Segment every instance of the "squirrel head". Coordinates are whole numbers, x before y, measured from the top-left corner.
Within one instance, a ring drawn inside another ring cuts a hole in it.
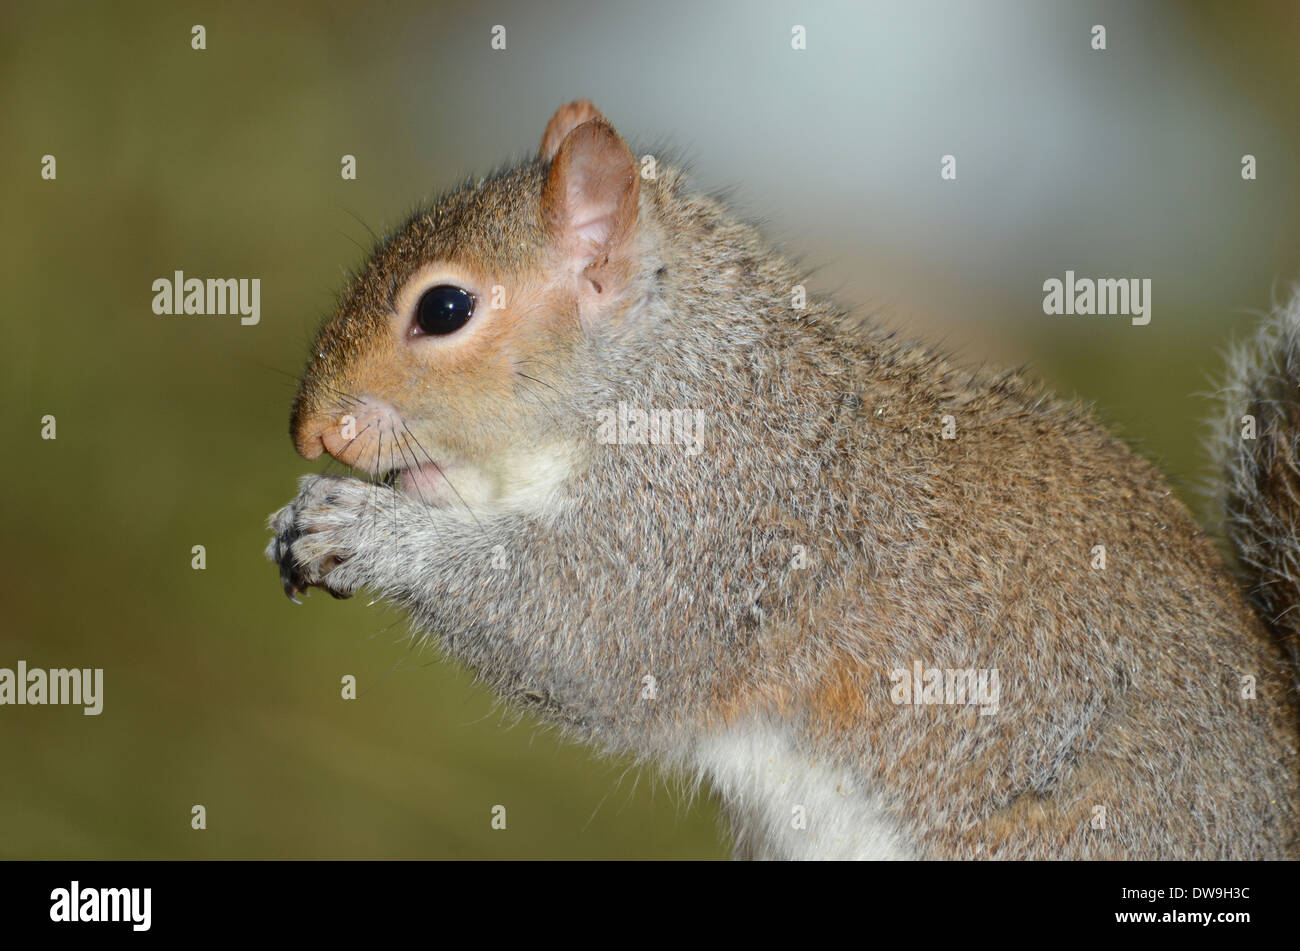
[[[548,122],[536,159],[456,190],[419,212],[381,245],[353,281],[338,312],[320,329],[291,414],[291,433],[298,452],[310,460],[324,453],[374,475],[396,474],[404,492],[433,504],[471,495],[484,500],[526,490],[565,469],[564,453],[551,443],[555,400],[562,396],[575,355],[593,323],[616,322],[628,308],[636,278],[640,179],[629,147],[590,102],[565,104]]]

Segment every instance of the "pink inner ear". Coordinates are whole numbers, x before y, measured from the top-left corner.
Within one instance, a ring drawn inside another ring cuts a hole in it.
[[[575,236],[578,240],[592,249],[593,253],[599,251],[610,240],[613,224],[613,218],[607,214],[576,225],[574,229]]]
[[[567,228],[574,242],[579,244],[593,256],[601,250],[611,237],[618,205],[618,196],[609,194],[609,189],[600,187],[599,176],[577,173],[569,185],[566,212]]]
[[[636,202],[639,186],[634,160],[626,145],[606,123],[596,120],[579,126],[567,137],[552,166],[546,192],[547,213],[557,242],[573,262],[584,267],[601,258],[616,257],[636,218]]]

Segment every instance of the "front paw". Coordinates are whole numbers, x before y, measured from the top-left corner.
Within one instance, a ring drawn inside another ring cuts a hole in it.
[[[271,516],[267,526],[275,533],[266,550],[266,556],[279,566],[282,585],[287,596],[297,603],[299,594],[312,587],[320,587],[339,599],[350,597],[364,584],[361,547],[366,535],[367,516],[375,510],[377,493],[390,490],[347,477],[311,475],[300,479],[298,498]]]

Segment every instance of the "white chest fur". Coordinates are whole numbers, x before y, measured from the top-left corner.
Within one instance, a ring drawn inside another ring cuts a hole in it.
[[[912,859],[912,847],[859,779],[848,772],[827,767],[799,754],[782,729],[762,724],[750,724],[707,739],[697,750],[697,768],[712,781],[732,822],[738,859]]]

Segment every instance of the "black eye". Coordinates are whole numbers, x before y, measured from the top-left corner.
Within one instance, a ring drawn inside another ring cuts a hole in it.
[[[440,285],[429,289],[421,296],[416,309],[416,323],[422,333],[430,335],[447,335],[463,327],[472,316],[475,304],[475,297],[462,288],[451,285]]]

